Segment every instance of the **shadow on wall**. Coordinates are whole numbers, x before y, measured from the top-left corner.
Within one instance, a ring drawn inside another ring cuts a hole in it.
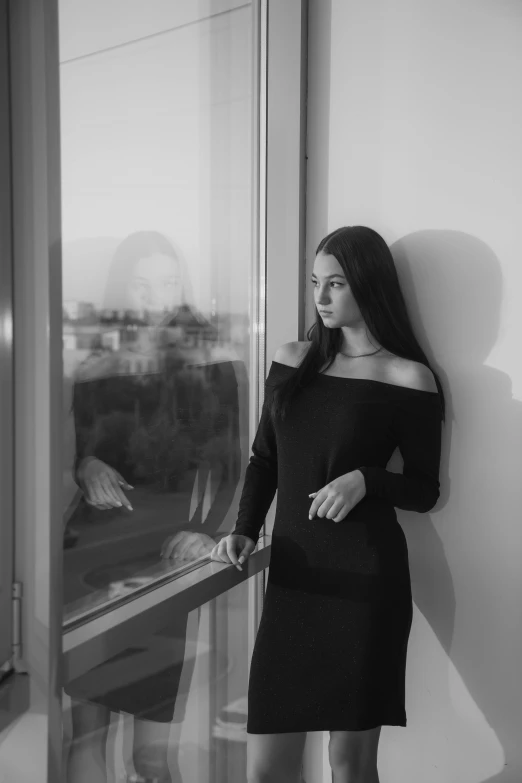
[[[513,398],[510,376],[484,364],[498,339],[502,302],[502,276],[500,263],[489,247],[473,236],[453,231],[422,230],[396,241],[391,248],[416,332],[435,370],[439,371],[448,402],[441,468],[441,493],[434,522],[431,516],[397,511],[407,538],[414,600],[448,657],[440,656],[440,672],[430,671],[429,680],[441,688],[436,694],[437,723],[447,718],[446,731],[489,733],[489,755],[485,750],[482,774],[492,773],[491,758],[501,756],[500,747],[492,752],[490,744],[500,742],[507,762],[520,763],[519,732],[522,721],[522,680],[520,676],[522,633],[520,618],[521,575],[520,560],[520,510],[522,506],[521,402]],[[487,780],[505,783],[519,782],[519,772],[505,762],[504,769]],[[456,677],[460,679],[474,702],[459,695]],[[400,455],[395,454],[389,467],[400,470]],[[485,780],[481,774],[468,780]],[[432,667],[432,659],[422,665]],[[431,697],[422,693],[423,702]]]

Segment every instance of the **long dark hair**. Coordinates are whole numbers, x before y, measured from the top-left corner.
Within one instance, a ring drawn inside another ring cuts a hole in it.
[[[376,231],[364,226],[351,226],[337,229],[322,239],[317,248],[316,255],[320,252],[334,256],[342,268],[367,328],[381,346],[397,356],[424,364],[433,372],[440,399],[442,417],[445,421],[445,397],[440,379],[431,366],[414,333],[391,252],[383,238]],[[271,416],[285,418],[290,400],[317,375],[325,362],[330,360],[325,370],[330,367],[342,346],[343,338],[341,328],[327,328],[316,309],[316,319],[306,335],[311,344],[295,372],[281,382],[274,384],[269,406]]]

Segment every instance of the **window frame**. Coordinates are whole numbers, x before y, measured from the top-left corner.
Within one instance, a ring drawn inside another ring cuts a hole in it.
[[[0,410],[0,625],[2,631],[0,642],[0,682],[13,668],[13,606],[12,587],[14,579],[14,534],[13,479],[14,436],[13,425],[13,344],[12,227],[11,182],[11,136],[9,120],[9,59],[7,26],[8,12],[6,0],[0,0],[0,181],[2,185],[0,192]]]
[[[269,535],[265,536],[243,572],[225,564],[206,562],[112,610],[104,611],[62,632],[62,553],[63,549],[62,466],[62,440],[52,435],[62,429],[62,305],[59,27],[58,0],[6,0],[9,10],[9,33],[12,154],[12,215],[14,259],[15,383],[15,547],[20,579],[24,584],[23,656],[32,685],[30,710],[46,714],[47,745],[34,751],[26,761],[47,771],[49,781],[62,779],[62,685],[65,678],[83,668],[88,655],[108,656],[125,643],[133,628],[158,627],[167,612],[199,606],[249,579],[248,623],[250,657],[259,623],[270,553]],[[306,57],[307,0],[254,0],[260,44],[254,72],[259,99],[256,109],[256,140],[260,153],[255,161],[254,240],[256,248],[252,297],[250,443],[259,421],[269,360],[280,344],[302,338],[304,315],[306,140]],[[267,516],[265,529],[273,524],[275,501]]]

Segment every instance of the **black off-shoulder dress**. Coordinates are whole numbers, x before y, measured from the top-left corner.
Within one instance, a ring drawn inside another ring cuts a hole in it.
[[[278,493],[272,540],[271,558],[263,611],[250,664],[247,733],[275,733],[328,730],[366,730],[382,725],[406,726],[405,679],[407,647],[412,621],[412,599],[407,544],[394,508],[428,512],[438,500],[442,418],[439,394],[377,381],[320,374],[291,401],[285,421],[272,422],[267,406],[274,385],[296,369],[274,361],[267,376],[263,409],[247,470],[234,533],[242,533],[256,541],[277,488]],[[363,472],[368,493],[338,524],[325,517],[307,518],[312,501],[308,496],[338,476],[357,469]],[[402,475],[386,470],[386,464],[398,446],[404,462]]]

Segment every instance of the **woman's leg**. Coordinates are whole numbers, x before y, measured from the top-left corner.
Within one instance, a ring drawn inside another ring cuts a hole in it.
[[[379,783],[379,779],[377,767],[377,756],[380,734],[382,726],[364,731],[330,731],[329,752],[329,758],[333,776],[332,783]]]
[[[134,718],[133,763],[137,775],[145,781],[154,781],[154,783],[181,783],[181,777],[173,779],[169,770],[168,763],[169,735],[174,724],[168,723],[162,723]]]
[[[100,705],[88,703],[78,702],[73,699],[71,708],[73,732],[68,754],[66,783],[107,783],[106,764],[106,744],[111,715],[108,709]]]
[[[247,734],[247,783],[301,783],[302,779],[301,773],[303,756],[307,733],[302,731],[293,733],[267,734]]]

